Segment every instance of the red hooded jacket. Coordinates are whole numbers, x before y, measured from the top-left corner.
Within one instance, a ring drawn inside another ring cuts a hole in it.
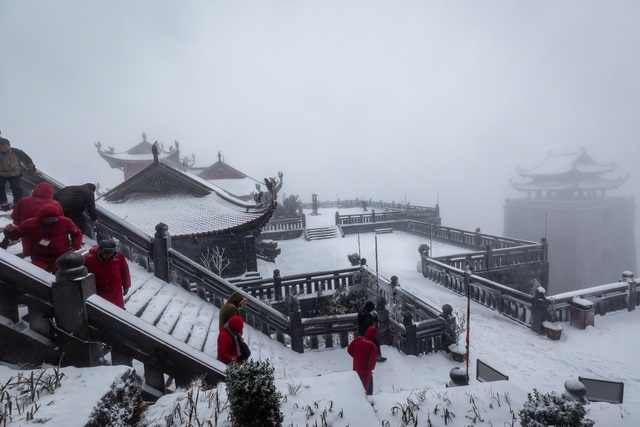
[[[85,265],[90,273],[94,274],[95,278],[97,294],[101,297],[118,306],[124,309],[124,304],[123,289],[128,289],[131,284],[130,273],[127,261],[123,254],[117,250],[115,257],[106,260],[102,259],[98,256],[98,246],[96,245],[89,250],[89,253],[85,254]]]
[[[52,198],[54,192],[54,188],[49,182],[41,182],[33,189],[30,197],[24,197],[18,200],[12,211],[11,217],[14,224],[19,225],[27,219],[37,217],[39,209],[44,205],[50,203],[56,206],[59,211],[59,216],[63,216],[63,210],[59,203]],[[30,256],[30,245],[29,236],[22,237],[23,256]]]
[[[240,354],[239,337],[242,333],[244,324],[242,319],[239,315],[234,315],[229,320],[220,330],[217,340],[217,347],[218,360],[226,364],[228,364],[237,359]]]
[[[59,215],[58,208],[52,204],[46,204],[39,209],[38,217],[28,219],[23,222],[13,231],[4,231],[7,236],[13,240],[24,237],[28,237],[30,241],[29,250],[33,264],[53,272],[57,271],[55,264],[56,259],[71,249],[77,250],[81,247],[82,241],[82,233],[78,227],[68,218]],[[54,217],[58,220],[50,224],[45,224],[42,220],[42,218]]]
[[[348,345],[347,350],[349,354],[353,357],[353,370],[357,372],[361,380],[365,390],[368,390],[372,377],[373,371],[376,365],[377,355],[377,347],[373,341],[379,332],[375,326],[370,326],[367,330],[364,337],[362,336],[358,336]]]

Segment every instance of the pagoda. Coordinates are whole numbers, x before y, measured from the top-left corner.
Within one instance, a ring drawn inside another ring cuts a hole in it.
[[[611,197],[606,193],[623,185],[630,175],[615,177],[610,176],[620,165],[596,163],[583,148],[580,152],[560,154],[549,154],[543,162],[531,169],[518,168],[519,180],[511,180],[512,187],[525,194],[527,198],[507,199],[505,204],[504,236],[532,240],[546,238],[549,244],[549,291],[554,294],[615,282],[623,271],[635,271],[636,266],[635,231],[635,206],[633,197]]]
[[[271,178],[264,181],[268,189],[250,201],[241,200],[215,185],[187,171],[181,170],[163,162],[157,144],[152,144],[152,162],[140,171],[103,195],[96,203],[117,217],[152,237],[159,223],[165,224],[171,236],[172,248],[189,258],[206,266],[210,255],[217,254],[224,263],[224,270],[217,273],[224,277],[234,277],[257,272],[257,256],[256,252],[257,238],[276,208],[277,182]]]
[[[153,163],[154,159],[152,152],[153,144],[147,141],[146,133],[143,133],[141,142],[125,152],[116,153],[114,148],[110,146],[107,150],[103,150],[101,142],[97,142],[95,145],[100,156],[107,161],[112,168],[124,171],[124,180],[128,179],[148,166]],[[194,165],[194,155],[190,158],[180,158],[179,142],[175,141],[173,146],[171,146],[166,151],[162,143],[157,145],[159,159],[164,163],[177,168],[187,169]]]

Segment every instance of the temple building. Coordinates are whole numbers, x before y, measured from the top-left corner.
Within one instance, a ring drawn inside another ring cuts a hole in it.
[[[252,200],[258,195],[267,191],[265,181],[261,182],[254,179],[225,163],[222,154],[218,151],[218,161],[207,167],[195,167],[195,155],[181,157],[179,143],[175,140],[174,145],[165,150],[163,144],[156,144],[159,160],[166,164],[183,171],[188,171],[210,182],[223,189],[228,193],[243,200]],[[145,132],[143,133],[141,142],[125,152],[117,153],[113,147],[104,150],[100,141],[95,144],[99,154],[112,168],[123,170],[125,181],[154,162],[152,153],[153,143],[148,142]],[[282,183],[282,175],[280,174],[278,184]]]
[[[527,197],[506,200],[504,219],[504,236],[533,240],[546,238],[549,244],[549,292],[553,294],[580,289],[617,281],[623,271],[636,271],[635,216],[635,205],[633,197],[610,197],[607,192],[623,185],[629,176],[611,177],[612,173],[618,168],[618,164],[600,164],[595,161],[583,150],[577,153],[551,154],[539,165],[531,169],[517,169],[520,179],[511,181],[511,185]]]
[[[107,150],[102,149],[102,145],[99,141],[95,145],[100,156],[108,162],[112,169],[119,169],[123,171],[125,181],[154,162],[152,151],[153,144],[146,140],[146,134],[143,132],[141,142],[125,152],[116,153],[114,148],[109,146]],[[193,163],[193,159],[185,158],[181,160],[180,155],[179,144],[176,140],[174,145],[165,150],[162,144],[157,144],[159,160],[166,164],[179,168],[187,168],[191,167]]]
[[[154,236],[158,224],[165,224],[171,237],[171,247],[199,264],[207,265],[207,257],[210,265],[221,267],[219,271],[211,270],[224,277],[238,277],[257,270],[256,239],[275,211],[278,185],[274,179],[265,179],[266,190],[255,195],[252,200],[242,200],[214,184],[191,173],[165,163],[157,144],[152,144],[152,162],[137,173],[103,195],[96,203],[113,214],[150,236]]]

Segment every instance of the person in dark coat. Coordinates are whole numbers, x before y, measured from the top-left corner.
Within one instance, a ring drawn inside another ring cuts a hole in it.
[[[31,158],[23,151],[16,148],[12,148],[9,140],[0,136],[0,210],[7,211],[13,206],[9,204],[6,192],[6,184],[8,182],[12,192],[14,205],[22,198],[23,194],[21,181],[22,173],[21,167],[25,167],[35,173],[39,174]]]
[[[59,203],[52,198],[54,192],[54,188],[49,182],[40,182],[33,190],[30,196],[21,198],[15,205],[11,214],[14,225],[19,225],[26,220],[38,216],[38,212],[41,207],[46,204],[53,204],[58,210],[59,216],[64,216],[63,211]],[[30,242],[28,236],[22,237],[23,256],[30,256]],[[4,240],[0,246],[6,249]]]
[[[375,311],[374,312],[375,304],[371,301],[367,301],[364,306],[360,311],[357,318],[358,328],[358,332],[360,336],[364,336],[369,327],[374,326],[377,320],[377,315],[374,315]],[[377,359],[380,363],[386,361],[386,358],[381,355],[381,351],[380,344],[377,338],[373,341],[375,342],[377,349]]]
[[[90,234],[86,228],[86,223],[84,215],[85,210],[95,225],[99,224],[95,207],[95,195],[96,185],[87,182],[86,184],[69,186],[61,189],[54,194],[53,198],[59,202],[63,209],[64,215],[71,219],[85,234]]]
[[[358,336],[348,345],[347,350],[348,354],[353,357],[353,370],[356,371],[360,378],[367,395],[373,395],[373,371],[376,365],[377,359],[377,350],[374,341],[376,339],[378,331],[375,326],[370,326],[363,336]]]
[[[241,316],[240,310],[246,302],[246,298],[238,292],[233,292],[227,301],[220,310],[219,317],[219,329],[221,329],[228,321],[232,316],[236,315]]]
[[[248,347],[242,340],[242,335],[244,323],[242,319],[239,315],[233,315],[223,326],[219,332],[217,340],[217,359],[226,364],[233,362],[242,363],[250,357],[250,351]]]
[[[38,210],[38,217],[28,219],[17,226],[11,223],[6,226],[4,230],[5,235],[13,240],[27,236],[30,241],[29,249],[32,263],[37,266],[50,272],[55,273],[58,269],[55,264],[56,259],[69,250],[78,250],[82,243],[82,233],[70,219],[60,215],[57,207],[52,204],[45,204]]]
[[[99,244],[91,248],[85,256],[85,265],[90,273],[94,274],[95,278],[97,294],[101,297],[118,306],[124,309],[124,295],[127,294],[131,284],[130,273],[127,261],[123,254],[117,250],[115,241],[111,239],[107,239],[99,242]]]

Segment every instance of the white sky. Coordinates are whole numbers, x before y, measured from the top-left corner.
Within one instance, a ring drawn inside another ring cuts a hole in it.
[[[400,425],[400,414],[392,415],[391,408],[399,404],[406,406],[408,397],[420,405],[419,415],[420,425],[426,423],[428,412],[435,427],[445,426],[441,412],[437,416],[432,413],[436,406],[446,407],[455,414],[455,427],[472,415],[469,395],[473,395],[486,424],[501,425],[510,419],[509,407],[504,404],[504,393],[510,393],[512,410],[518,412],[528,393],[535,388],[542,392],[563,392],[565,380],[576,380],[578,376],[624,382],[624,404],[590,403],[588,417],[597,421],[597,426],[635,427],[640,424],[640,382],[632,355],[637,354],[640,341],[634,336],[640,316],[640,309],[630,313],[625,310],[596,317],[594,326],[581,331],[565,323],[561,341],[552,341],[508,319],[497,312],[474,302],[471,307],[470,374],[472,379],[469,387],[446,389],[450,369],[463,366],[442,352],[417,357],[404,355],[389,347],[383,347],[383,354],[389,360],[376,366],[374,373],[374,412],[358,379],[351,371],[352,361],[344,349],[308,351],[300,355],[247,326],[243,334],[252,351],[252,358],[272,361],[279,391],[288,398],[282,405],[286,425],[321,425],[320,413],[333,402],[333,411],[327,413],[332,425],[349,425],[353,427],[370,427],[388,419],[394,427]],[[380,274],[386,277],[397,274],[401,286],[438,308],[448,302],[456,312],[466,310],[465,298],[427,280],[417,271],[419,236],[401,232],[377,235]],[[350,235],[342,238],[309,242],[301,239],[277,242],[282,251],[275,264],[259,261],[262,277],[271,276],[273,268],[279,268],[284,275],[349,267],[346,254],[358,251],[358,236]],[[44,403],[37,412],[38,417],[52,417],[53,425],[84,426],[89,408],[107,388],[105,380],[119,372],[113,368],[97,375],[94,368],[83,373],[72,370],[60,392],[52,396],[43,396]],[[178,287],[150,278],[150,273],[132,264],[132,285],[126,307],[131,313],[138,310],[136,295],[148,291],[171,294],[197,306],[203,301]],[[508,382],[481,384],[475,380],[475,363],[478,358],[509,376]],[[172,411],[176,402],[186,408],[184,392],[162,398],[161,404],[150,408],[149,419],[160,419],[159,425],[165,426],[164,417]],[[360,236],[361,253],[375,267],[375,233],[365,233]],[[456,249],[434,241],[434,250],[438,256]],[[206,353],[215,356],[215,336],[208,336],[205,346]],[[202,417],[213,412],[204,398],[197,412]],[[0,384],[16,373],[0,366]],[[289,385],[303,384],[297,396],[288,394]],[[309,218],[314,227],[330,215]],[[214,323],[219,310],[211,305],[208,311]],[[418,393],[428,389],[425,402],[419,402]],[[315,416],[306,419],[306,406],[314,410]],[[498,406],[493,398],[501,394],[502,405]],[[70,413],[78,414],[73,421],[64,418]],[[174,331],[174,335],[188,335],[188,331]],[[18,417],[8,427],[21,425]],[[181,425],[176,418],[176,426],[186,425],[186,417]],[[84,410],[74,412],[80,404]],[[343,409],[344,419],[338,415]],[[56,401],[47,406],[49,399]]]
[[[517,195],[508,184],[518,166],[534,167],[551,151],[559,152],[587,147],[597,162],[621,162],[619,173],[635,174],[619,193],[639,195],[640,175],[635,170],[639,158],[640,112],[640,2],[625,0],[605,3],[593,0],[517,2],[502,0],[481,2],[349,0],[308,1],[165,1],[0,0],[0,131],[15,146],[27,150],[39,167],[66,184],[94,181],[113,187],[122,177],[96,155],[95,142],[124,151],[140,141],[142,132],[168,146],[178,139],[185,156],[195,152],[199,166],[212,164],[220,150],[229,164],[258,179],[284,171],[284,193],[300,195],[307,202],[315,192],[322,200],[361,197],[434,205],[439,199],[447,225],[502,234],[504,197]]]

